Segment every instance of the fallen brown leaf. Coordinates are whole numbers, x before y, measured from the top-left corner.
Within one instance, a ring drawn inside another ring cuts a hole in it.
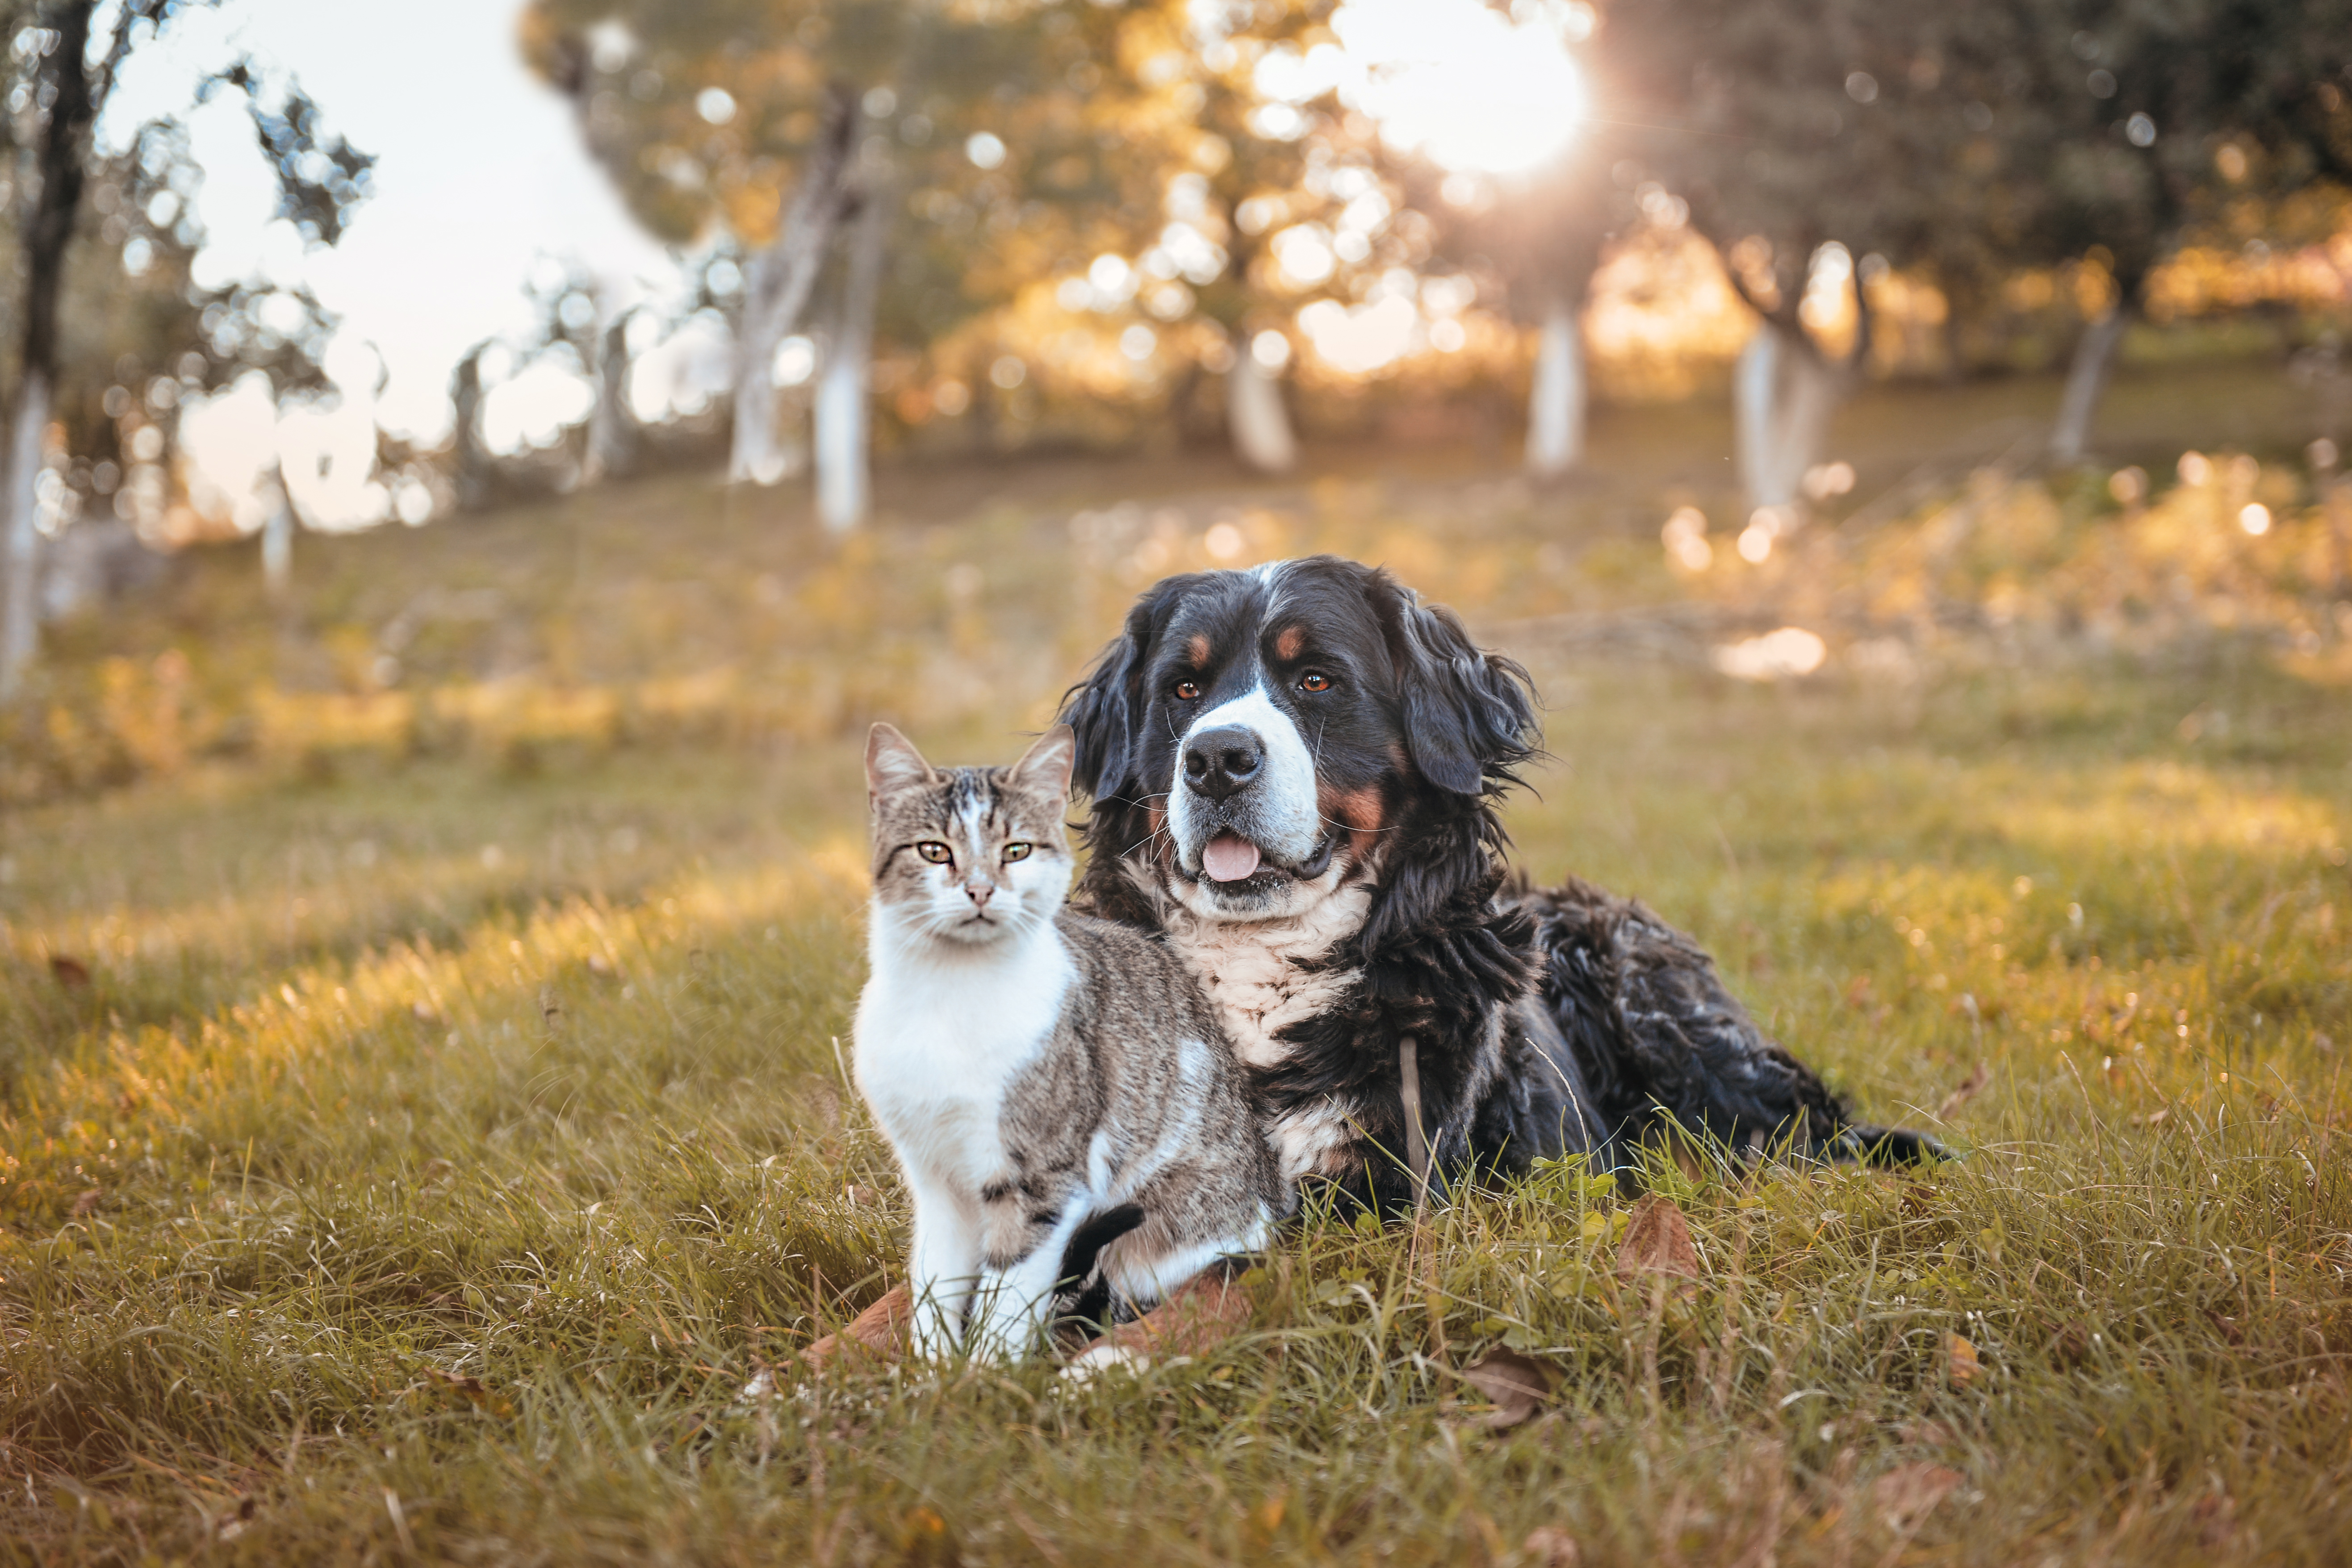
[[[873,1208],[880,1206],[881,1197],[877,1190],[864,1185],[852,1184],[844,1188],[844,1196],[847,1205],[853,1208]]]
[[[2217,1550],[2225,1544],[2234,1531],[2235,1500],[2225,1493],[2209,1493],[2195,1504],[2190,1512],[2199,1524],[2200,1541],[2210,1550]]]
[[[103,1188],[93,1187],[78,1194],[74,1200],[70,1211],[72,1217],[79,1219],[85,1217],[96,1209],[103,1196]]]
[[[1990,1082],[1990,1064],[1979,1059],[1967,1078],[1949,1093],[1939,1105],[1937,1113],[1937,1120],[1947,1119],[1970,1100]]]
[[[502,1417],[513,1415],[513,1407],[508,1400],[484,1385],[477,1376],[454,1374],[437,1368],[427,1367],[426,1377],[457,1394],[477,1408]]]
[[[1981,1374],[1983,1369],[1975,1346],[1970,1341],[1956,1333],[1948,1333],[1946,1342],[1948,1375],[1954,1385],[1964,1387]]]
[[[1872,1485],[1872,1500],[1882,1519],[1897,1531],[1909,1531],[1963,1482],[1962,1473],[1945,1466],[1922,1462],[1901,1466],[1879,1477]]]
[[[1565,1531],[1553,1527],[1541,1527],[1529,1533],[1522,1546],[1522,1555],[1537,1568],[1577,1568],[1580,1558],[1580,1550],[1575,1539]]]
[[[1494,1402],[1497,1408],[1483,1419],[1489,1429],[1501,1430],[1518,1426],[1532,1417],[1551,1394],[1556,1380],[1555,1373],[1544,1363],[1499,1345],[1462,1369],[1461,1376]]]
[[[1627,1279],[1648,1272],[1696,1279],[1702,1273],[1685,1218],[1671,1199],[1654,1193],[1643,1196],[1634,1208],[1617,1253],[1617,1273]]]
[[[1947,1424],[1932,1419],[1922,1419],[1905,1426],[1898,1433],[1899,1440],[1907,1445],[1924,1447],[1942,1447],[1955,1441],[1955,1432]]]
[[[51,955],[49,963],[54,977],[62,985],[68,989],[88,988],[92,983],[91,971],[81,961],[67,955]]]

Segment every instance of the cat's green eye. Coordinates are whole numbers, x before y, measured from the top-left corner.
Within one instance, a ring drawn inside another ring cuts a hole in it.
[[[951,864],[954,858],[950,846],[940,841],[925,841],[918,843],[915,847],[919,856],[926,861],[936,864]]]
[[[1023,842],[1015,842],[1005,845],[1003,853],[1003,859],[1006,864],[1024,859],[1029,857],[1034,847],[1033,844]]]

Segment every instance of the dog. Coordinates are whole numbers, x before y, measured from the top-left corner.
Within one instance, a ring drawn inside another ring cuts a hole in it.
[[[1061,706],[1079,742],[1075,783],[1092,798],[1084,831],[1091,856],[1076,896],[1097,914],[1152,931],[1184,957],[1224,1017],[1285,1174],[1385,1214],[1406,1208],[1433,1184],[1509,1176],[1538,1159],[1583,1154],[1592,1169],[1635,1174],[1642,1142],[1680,1132],[1748,1160],[1779,1152],[1816,1159],[1918,1162],[1945,1152],[1921,1133],[1858,1124],[1816,1075],[1757,1027],[1700,946],[1643,906],[1575,879],[1541,890],[1510,876],[1498,804],[1541,752],[1531,679],[1518,663],[1475,646],[1459,619],[1374,566],[1322,556],[1167,578],[1140,595],[1118,638]]]

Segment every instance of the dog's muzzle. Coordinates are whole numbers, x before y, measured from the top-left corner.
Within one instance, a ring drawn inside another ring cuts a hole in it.
[[[1313,878],[1327,868],[1337,841],[1322,832],[1312,758],[1294,721],[1260,689],[1222,705],[1198,720],[1182,740],[1171,792],[1170,823],[1182,868],[1223,888],[1251,884],[1271,872],[1292,878]]]

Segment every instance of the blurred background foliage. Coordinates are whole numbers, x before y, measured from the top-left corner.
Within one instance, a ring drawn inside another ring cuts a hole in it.
[[[796,645],[724,615],[609,641],[562,624],[540,595],[442,578],[466,544],[406,565],[397,533],[316,574],[289,565],[306,519],[282,470],[244,501],[216,491],[178,438],[184,411],[257,380],[278,405],[346,397],[322,366],[337,321],[306,289],[264,279],[202,287],[185,116],[161,115],[115,153],[58,118],[60,17],[89,25],[74,91],[101,104],[118,66],[204,5],[11,12],[13,178],[0,240],[30,259],[47,189],[34,153],[79,161],[69,227],[52,410],[37,430],[17,397],[2,684],[16,683],[0,797],[25,800],[210,755],[276,754],[287,735],[358,733],[425,751],[520,719],[523,686],[608,742],[649,720],[628,681],[691,679],[739,733],[855,724],[895,690],[832,668],[898,606],[840,610],[827,595],[887,595],[853,570],[877,520],[976,527],[975,488],[1034,521],[1078,514],[1125,485],[1084,464],[1123,463],[1183,521],[1126,548],[1200,551],[1209,515],[1316,516],[1320,474],[1524,474],[1517,546],[1574,566],[1519,573],[1454,519],[1431,521],[1448,563],[1484,561],[1515,584],[1496,615],[1580,614],[1575,581],[1642,558],[1623,615],[1675,611],[1685,627],[1803,618],[1831,650],[1975,632],[2131,642],[2228,626],[2321,667],[2344,637],[2352,217],[2352,10],[2229,4],[1846,5],[1828,0],[1462,0],[1442,27],[1377,0],[528,1],[515,41],[636,224],[673,249],[676,290],[625,299],[583,264],[550,262],[523,281],[534,327],[474,345],[453,371],[447,439],[377,438],[371,505],[410,525],[522,505],[562,527],[568,497],[637,475],[674,475],[680,510],[717,510],[726,531],[816,515]],[[195,95],[242,94],[285,215],[312,247],[332,247],[372,189],[372,165],[292,78],[237,57],[210,67]],[[2116,369],[2189,401],[2251,374],[2252,423],[2218,432],[2105,396]],[[658,525],[637,570],[742,595],[733,531],[689,551]],[[492,443],[485,410],[530,385],[568,400],[534,437]],[[115,606],[178,572],[173,662]],[[747,692],[795,658],[824,700],[763,717]],[[598,541],[643,503],[619,492],[576,529]],[[1414,74],[1442,56],[1462,67],[1450,100]],[[1610,429],[1646,431],[1632,458],[1592,449]],[[186,715],[180,741],[134,738],[166,710]],[[2030,541],[1994,519],[2047,516]],[[259,584],[236,552],[261,532]]]

